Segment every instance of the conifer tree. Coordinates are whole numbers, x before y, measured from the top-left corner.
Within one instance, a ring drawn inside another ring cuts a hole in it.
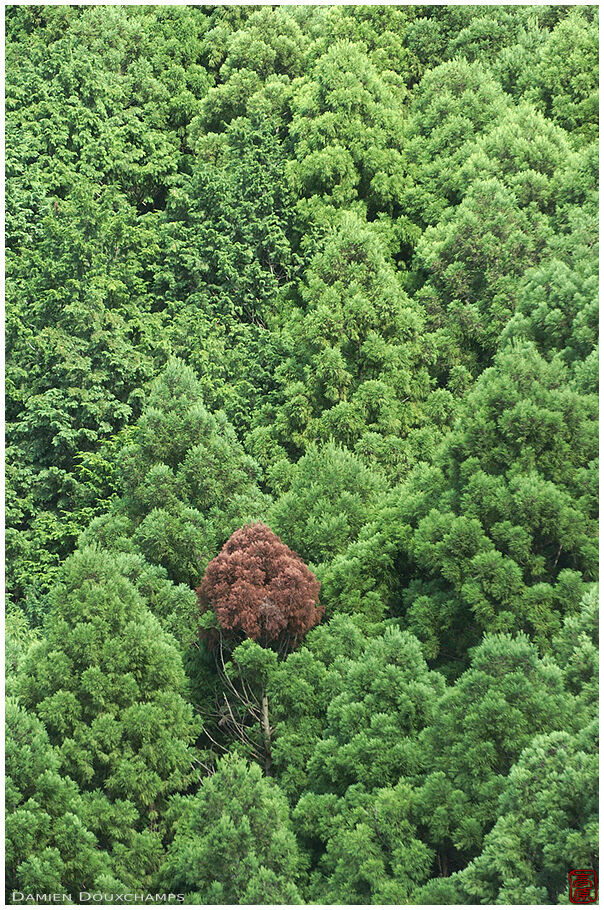
[[[286,904],[303,902],[298,884],[302,870],[302,864],[291,826],[287,801],[274,782],[263,777],[257,765],[249,765],[240,758],[223,758],[212,776],[204,779],[197,793],[183,804],[175,835],[159,874],[161,889],[185,894],[185,902],[193,904],[264,903]]]
[[[194,755],[190,748],[196,729],[190,705],[185,701],[186,685],[181,659],[174,640],[160,629],[158,621],[150,614],[135,587],[116,570],[112,555],[90,546],[68,558],[50,595],[50,611],[41,640],[29,651],[19,674],[19,693],[24,705],[46,725],[51,744],[56,746],[62,772],[69,775],[87,794],[100,789],[111,802],[128,801],[136,808],[136,828],[156,822],[168,795],[186,786],[192,775]]]
[[[9,903],[13,891],[27,893],[77,893],[110,883],[112,878],[108,854],[99,850],[95,835],[85,824],[86,813],[84,802],[76,784],[62,772],[60,757],[56,749],[51,746],[44,726],[38,718],[21,707],[14,698],[8,698],[6,708],[6,890]]]

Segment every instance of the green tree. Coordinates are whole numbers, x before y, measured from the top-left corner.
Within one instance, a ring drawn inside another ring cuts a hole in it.
[[[77,462],[82,453],[96,452],[101,444],[122,429],[139,408],[137,389],[152,373],[159,325],[150,308],[141,274],[146,264],[140,250],[151,242],[148,231],[140,231],[128,203],[112,188],[91,186],[79,181],[57,210],[44,211],[45,237],[15,263],[9,256],[11,275],[7,323],[7,345],[10,365],[7,403],[10,504],[8,542],[11,554],[10,590],[20,599],[33,578],[42,580],[70,551],[90,516],[83,513],[79,525],[74,521],[81,485]],[[70,515],[70,521],[61,520],[61,513]],[[25,303],[33,297],[33,307]]]
[[[510,904],[542,903],[565,903],[568,899],[568,871],[577,868],[598,868],[598,763],[597,758],[598,742],[597,721],[593,723],[575,737],[562,731],[536,737],[512,769],[500,802],[500,818],[486,839],[482,853],[457,876],[463,902]]]
[[[297,226],[303,235],[302,247],[313,252],[313,241],[320,240],[323,225],[335,209],[352,207],[361,216],[365,211],[372,217],[381,212],[399,215],[397,204],[401,186],[402,157],[401,146],[402,102],[406,91],[400,80],[384,78],[369,58],[364,43],[337,39],[314,62],[299,84],[293,100],[290,133],[295,146],[295,160],[289,167],[290,180],[300,200],[297,206]]]
[[[403,200],[410,217],[422,227],[436,224],[448,206],[461,202],[461,168],[477,135],[489,129],[509,103],[500,85],[480,62],[469,62],[461,57],[429,69],[415,88],[411,103],[406,131],[408,138],[405,149],[410,179]]]
[[[444,694],[434,712],[434,719],[422,738],[425,749],[425,776],[418,794],[429,842],[438,847],[440,867],[446,875],[462,866],[480,851],[484,837],[498,818],[498,800],[505,787],[511,767],[536,734],[567,728],[571,721],[572,709],[560,669],[551,658],[539,659],[537,650],[526,636],[487,635],[482,644],[474,650],[470,667]]]
[[[179,807],[180,818],[175,827],[175,833],[158,877],[161,889],[185,894],[185,902],[198,904],[301,903],[302,897],[298,887],[302,866],[291,824],[287,802],[274,781],[264,778],[258,766],[231,756],[219,762],[213,775],[203,780],[197,793]]]
[[[14,505],[9,515],[9,591],[18,599],[47,589],[61,559],[68,555],[91,516],[81,514],[77,460],[82,453],[93,453],[138,412],[137,388],[152,375],[169,346],[161,328],[160,303],[151,294],[158,253],[158,212],[163,208],[168,185],[187,157],[185,130],[209,84],[205,72],[196,62],[207,19],[203,11],[101,10],[97,8],[50,10],[13,10],[8,17],[6,42],[11,74],[7,82],[7,187],[8,203],[7,236],[7,413],[10,469],[9,496]]]
[[[411,782],[419,771],[421,750],[417,734],[432,721],[433,713],[444,688],[443,678],[427,670],[418,641],[397,629],[385,629],[380,636],[364,641],[357,625],[343,617],[334,617],[330,626],[309,635],[309,649],[287,659],[281,672],[271,679],[276,707],[275,766],[288,790],[303,789],[293,814],[296,831],[311,863],[310,892],[314,901],[331,903],[400,901],[408,897],[415,886],[429,876],[433,851],[422,843],[417,829],[418,817],[413,807]]]
[[[370,515],[372,503],[386,487],[384,477],[376,467],[370,469],[356,456],[343,447],[330,443],[319,448],[312,445],[289,473],[286,490],[269,510],[269,523],[290,546],[306,560],[316,564],[326,561],[345,549],[356,537]]]
[[[385,630],[380,637],[368,641],[361,656],[343,668],[340,691],[331,698],[326,714],[326,724],[308,765],[309,781],[318,792],[334,792],[341,796],[349,786],[360,782],[368,791],[386,783],[394,783],[402,776],[411,777],[417,772],[419,759],[417,733],[431,722],[437,699],[443,693],[444,681],[439,674],[428,671],[417,639],[395,628]]]
[[[351,787],[343,798],[337,801],[331,795],[317,796],[309,794],[305,800],[303,813],[294,812],[294,819],[304,814],[303,831],[327,841],[317,867],[310,875],[309,891],[314,901],[331,904],[409,904],[417,885],[427,879],[430,873],[434,851],[420,838],[412,788],[404,779],[395,786],[381,788],[368,793],[361,788]]]
[[[594,585],[582,599],[580,613],[566,616],[562,629],[553,641],[553,651],[557,662],[564,674],[565,687],[575,698],[574,706],[573,729],[578,731],[587,726],[593,717],[594,707],[598,701],[599,673],[599,611],[598,586]]]
[[[10,904],[12,891],[27,893],[70,893],[100,888],[112,883],[109,856],[99,849],[94,835],[83,820],[85,813],[82,797],[75,783],[62,772],[60,757],[56,749],[51,746],[44,726],[36,716],[27,712],[14,698],[8,698],[6,706],[6,896]]]
[[[304,308],[294,308],[283,331],[284,361],[276,371],[278,389],[259,414],[249,442],[255,452],[267,451],[266,437],[278,443],[281,453],[295,456],[313,442],[339,441],[398,478],[416,455],[416,445],[406,439],[411,431],[427,423],[423,406],[432,388],[426,363],[428,358],[420,340],[423,324],[422,310],[406,295],[379,233],[355,214],[347,213],[337,217],[335,229],[328,235],[324,248],[311,259],[301,290]],[[445,407],[445,424],[450,416]],[[441,427],[437,421],[436,439]]]
[[[531,105],[523,103],[516,106],[505,108],[496,122],[489,131],[478,136],[468,151],[468,157],[460,169],[460,186],[464,196],[474,181],[495,177],[507,186],[514,194],[520,208],[527,209],[529,213],[540,212],[552,214],[558,201],[557,197],[559,184],[557,172],[568,160],[571,154],[571,147],[565,132],[542,115]],[[536,230],[538,222],[533,221],[532,231]]]
[[[99,540],[110,549],[137,551],[149,562],[163,567],[174,582],[194,587],[207,563],[233,531],[247,520],[257,518],[265,508],[266,501],[257,484],[259,472],[252,458],[247,456],[223,413],[210,414],[203,404],[201,387],[192,369],[175,358],[152,384],[132,440],[120,453],[121,497],[115,501],[110,512],[93,522],[82,539],[88,543]]]
[[[62,768],[86,793],[101,789],[110,801],[129,801],[137,808],[136,828],[155,822],[167,797],[191,780],[194,755],[190,747],[196,729],[191,708],[184,699],[186,688],[181,659],[173,639],[163,632],[133,585],[116,570],[114,558],[109,553],[91,547],[75,553],[65,563],[49,597],[51,608],[41,640],[28,651],[19,676],[19,693],[24,706],[45,723],[51,744],[56,745]]]
[[[542,47],[537,66],[528,73],[526,95],[537,102],[551,119],[561,125],[575,137],[577,142],[596,139],[598,131],[598,8],[590,7],[571,9],[552,31],[548,41]]]
[[[17,675],[22,665],[28,650],[37,640],[36,630],[32,629],[23,611],[16,607],[12,607],[5,615],[5,657],[6,687],[7,694],[13,694],[12,689],[16,682]]]
[[[526,271],[518,287],[518,304],[516,313],[502,333],[502,345],[512,338],[525,338],[534,341],[543,357],[549,358],[560,352],[567,363],[581,376],[581,384],[587,390],[596,391],[595,371],[591,363],[597,343],[597,288],[598,282],[596,269],[597,231],[596,171],[595,148],[593,144],[561,161],[552,179],[556,189],[555,234],[549,239],[541,264]]]
[[[424,643],[426,655],[448,663],[447,671],[457,675],[468,648],[480,640],[482,632],[528,631],[541,648],[548,649],[566,614],[577,611],[588,581],[594,581],[597,561],[595,546],[595,397],[577,390],[569,381],[567,370],[557,357],[549,364],[531,346],[525,344],[504,350],[496,359],[495,366],[485,371],[468,395],[454,430],[442,443],[433,467],[419,466],[400,489],[392,492],[346,554],[336,558],[322,578],[325,604],[382,617],[386,609],[404,617],[408,628]]]
[[[342,690],[342,675],[355,659],[361,656],[366,645],[366,639],[355,617],[335,615],[329,623],[323,624],[310,631],[301,647],[287,656],[286,660],[277,664],[273,673],[269,674],[266,685],[273,712],[275,734],[272,751],[274,775],[293,805],[310,786],[308,763],[321,736],[326,723],[326,712],[332,697]]]
[[[430,316],[429,325],[437,330],[445,325],[444,333],[458,339],[459,359],[466,358],[470,369],[477,371],[489,361],[496,349],[500,334],[514,312],[518,279],[528,267],[539,261],[550,233],[547,220],[537,212],[527,212],[520,206],[517,195],[497,178],[482,177],[473,182],[459,206],[448,209],[436,226],[427,229],[418,243],[417,252],[421,268],[429,279],[422,287],[418,295]]]

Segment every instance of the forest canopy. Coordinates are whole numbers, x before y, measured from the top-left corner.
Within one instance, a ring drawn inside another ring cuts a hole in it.
[[[568,904],[569,871],[598,869],[598,331],[598,6],[87,6],[21,5],[6,8],[6,899],[9,904],[54,903],[53,894],[102,893],[108,905],[147,892],[184,904]]]

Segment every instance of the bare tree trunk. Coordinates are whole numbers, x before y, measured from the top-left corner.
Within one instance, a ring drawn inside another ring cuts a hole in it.
[[[268,697],[266,692],[263,688],[261,700],[261,726],[264,740],[265,752],[265,774],[269,774],[272,762],[271,749],[271,731],[269,719],[269,708]]]
[[[240,715],[234,710],[227,695],[227,691],[223,691],[218,711],[218,726],[224,726],[251,750],[251,756],[263,766],[265,774],[269,775],[272,764],[271,741],[273,732],[270,723],[268,695],[263,685],[260,699],[254,690],[249,691],[242,676],[239,681],[239,686],[235,685],[228,675],[223,655],[221,634],[220,639],[220,651],[216,658],[219,675],[225,687],[244,709],[244,713]],[[254,740],[257,736],[257,727],[255,737],[246,721],[246,713],[259,724],[262,738],[262,746]],[[205,733],[216,747],[226,752],[227,748],[217,743],[208,730],[204,728]]]
[[[437,854],[439,869],[440,877],[448,877],[448,860],[446,848],[443,848],[439,850]]]

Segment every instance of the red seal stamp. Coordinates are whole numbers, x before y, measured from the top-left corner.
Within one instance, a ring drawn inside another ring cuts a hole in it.
[[[591,869],[578,869],[569,872],[569,892],[570,902],[576,904],[589,904],[596,903],[597,899],[597,876],[595,871]]]

